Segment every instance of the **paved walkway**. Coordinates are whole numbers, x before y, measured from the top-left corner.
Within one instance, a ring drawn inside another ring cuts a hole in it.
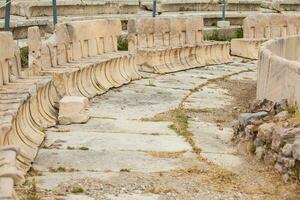
[[[54,127],[47,131],[47,138],[34,163],[35,179],[44,199],[100,199],[123,200],[200,199],[282,199],[286,196],[293,197],[293,191],[289,191],[281,182],[279,177],[271,171],[253,163],[238,154],[236,150],[229,142],[233,131],[228,121],[233,121],[230,113],[238,108],[233,105],[236,101],[232,91],[243,85],[253,84],[256,77],[255,63],[244,63],[236,62],[228,65],[211,66],[165,75],[156,75],[113,90],[101,96],[92,99],[90,109],[91,118],[88,123]],[[241,89],[241,95],[255,96],[255,93],[249,94]]]

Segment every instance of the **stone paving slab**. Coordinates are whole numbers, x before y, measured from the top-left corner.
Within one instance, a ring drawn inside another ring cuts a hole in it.
[[[178,137],[176,133],[172,135],[149,135],[137,134],[115,133],[84,132],[82,131],[71,131],[73,132],[63,134],[59,133],[52,133],[47,135],[46,145],[49,146],[56,143],[57,137],[59,140],[64,142],[59,142],[61,145],[60,149],[67,149],[67,147],[75,147],[73,148],[88,147],[92,151],[119,151],[123,150],[128,151],[163,151],[176,152],[187,151],[192,150],[190,146],[182,137]]]
[[[201,92],[198,92],[194,93],[185,101],[184,106],[185,108],[196,109],[200,109],[221,108],[229,104],[229,103],[232,98],[225,94],[229,91],[222,89],[214,87],[217,85],[213,84],[210,84],[209,87],[205,87],[201,89]]]
[[[195,122],[197,121],[190,121],[189,124],[189,130],[193,132],[194,134],[194,140],[197,146],[200,147],[203,153],[229,154],[234,153],[237,151],[229,146],[231,137],[233,133],[232,129],[228,128],[223,128],[223,130],[220,130],[218,126],[215,124],[201,121]]]
[[[94,151],[72,150],[41,149],[33,165],[34,169],[41,171],[48,171],[50,167],[55,169],[60,167],[67,168],[73,168],[77,170],[84,171],[93,171],[104,172],[109,171],[118,172],[123,169],[132,171],[147,172],[151,172],[166,171],[183,167],[183,164],[179,158],[169,159],[153,157],[144,152],[134,151]]]
[[[76,131],[81,129],[90,132],[101,132],[105,131],[111,133],[128,133],[133,134],[135,133],[153,135],[175,135],[174,131],[167,127],[173,123],[169,122],[160,122],[144,121],[136,120],[118,119],[114,118],[110,119],[104,117],[102,118],[92,118],[85,124],[72,124],[72,126],[65,126],[61,125],[58,127],[49,129],[47,132],[49,136],[49,134],[59,132],[62,136],[66,131],[66,133]]]
[[[175,90],[169,89],[162,89],[158,87],[150,87],[141,86],[136,88],[137,92],[130,90],[130,87],[129,87],[119,92],[112,92],[108,93],[104,96],[97,98],[92,101],[95,105],[90,111],[91,117],[108,117],[122,119],[140,119],[144,117],[150,117],[163,112],[173,109],[180,103],[181,99],[177,98],[188,94],[188,91]],[[121,95],[127,98],[120,98]]]

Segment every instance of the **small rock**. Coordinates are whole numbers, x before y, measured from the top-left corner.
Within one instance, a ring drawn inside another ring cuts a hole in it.
[[[268,113],[264,111],[263,112],[251,113],[241,113],[239,117],[239,123],[244,127],[249,124],[253,124],[256,120],[262,119],[264,117],[268,115]]]
[[[286,120],[290,117],[290,113],[289,115],[288,111],[283,111],[279,112],[276,116],[275,114],[274,120],[275,119],[279,121],[283,121]]]
[[[288,182],[290,178],[288,174],[284,174],[282,177],[284,182],[287,183],[288,183]]]
[[[248,141],[247,144],[247,152],[252,153],[250,154],[254,154],[256,150],[255,147],[254,143],[252,141]]]
[[[255,148],[260,147],[264,146],[264,143],[261,139],[257,138],[256,138],[254,142],[254,145],[257,147]]]
[[[263,147],[257,147],[255,151],[256,157],[258,160],[262,160],[264,155],[265,150],[264,149]]]
[[[274,133],[273,131],[273,136],[272,141],[271,148],[276,151],[279,152],[280,148],[286,143],[294,143],[295,137],[296,135],[300,135],[300,128],[275,128]]]
[[[285,128],[287,128],[289,126],[289,122],[284,122],[282,126]]]
[[[258,100],[252,104],[251,109],[253,112],[264,111],[268,112],[272,112],[273,109],[274,111],[274,106],[276,104],[272,101],[265,99],[261,100]]]
[[[278,113],[279,113],[283,111],[287,111],[288,107],[288,103],[287,99],[282,99],[281,101],[277,102],[276,101],[274,108],[275,106],[275,112]]]
[[[261,140],[266,143],[271,143],[273,133],[275,125],[275,123],[265,123],[261,125],[260,125],[258,129],[258,132],[257,137]]]
[[[282,173],[283,172],[283,168],[281,164],[277,163],[276,163],[274,167],[279,173]]]
[[[292,144],[286,144],[282,149],[282,154],[287,157],[293,156],[292,155]]]
[[[295,128],[300,126],[300,121],[296,121],[292,123],[292,126],[295,127]]]
[[[266,151],[264,157],[264,161],[265,163],[270,165],[274,165],[277,159],[277,154],[270,151]]]
[[[300,161],[300,139],[299,139],[297,140],[296,140],[292,146],[292,152],[293,158]]]
[[[245,139],[248,140],[253,140],[253,139],[255,136],[255,132],[257,132],[257,126],[250,124],[251,125],[247,125],[245,129],[245,135],[246,135]]]
[[[58,119],[60,124],[82,123],[86,123],[89,119],[88,106],[89,101],[86,97],[76,96],[64,96],[59,102],[59,114]]]
[[[290,169],[294,167],[295,165],[295,160],[292,158],[283,158],[283,162],[285,167],[288,169]]]

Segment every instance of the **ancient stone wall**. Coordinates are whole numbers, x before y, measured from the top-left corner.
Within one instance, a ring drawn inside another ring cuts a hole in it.
[[[258,73],[257,94],[257,98],[260,99],[266,98],[274,101],[278,101],[282,99],[288,99],[292,103],[297,103],[299,106],[300,100],[300,92],[298,84],[300,80],[300,36],[289,36],[289,37],[271,40],[264,45],[261,50],[259,54]]]
[[[132,14],[136,13],[139,9],[139,0],[118,0],[114,1],[106,0],[96,0],[98,1],[90,0],[81,1],[79,0],[64,0],[62,1],[57,1],[58,15],[62,16],[79,15],[87,15],[110,14]],[[33,17],[48,16],[52,16],[52,2],[44,0],[38,1],[27,0],[25,1],[18,1],[13,3],[12,8],[12,14],[17,15],[24,16],[28,18]]]
[[[211,42],[203,41],[203,18],[198,16],[189,17],[155,18],[140,18],[128,21],[128,46],[131,53],[136,54],[137,63],[143,70],[152,71],[159,73],[164,73],[182,70],[207,65],[224,63],[232,61],[229,55],[229,44],[226,42]]]
[[[296,35],[300,34],[300,16],[293,15],[273,14],[256,14],[254,15],[250,15],[244,19],[243,25],[244,39],[236,39],[232,40],[231,45],[231,54],[235,55],[248,58],[257,59],[258,57],[258,52],[260,47],[262,43],[270,39],[278,37],[283,37],[291,35]]]

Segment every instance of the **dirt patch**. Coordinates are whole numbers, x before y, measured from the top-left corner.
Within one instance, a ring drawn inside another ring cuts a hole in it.
[[[147,151],[146,154],[152,156],[152,157],[161,158],[171,158],[173,159],[182,157],[182,156],[186,151],[175,152],[171,152],[157,151]]]
[[[193,168],[189,168],[174,170],[166,172],[146,173],[133,172],[119,173],[119,175],[112,177],[108,180],[102,180],[98,178],[84,178],[75,180],[61,184],[52,191],[48,191],[45,195],[49,197],[63,197],[68,194],[72,193],[74,188],[82,188],[83,193],[98,200],[109,199],[105,196],[108,194],[117,196],[121,194],[156,194],[160,195],[160,199],[196,200],[205,198],[209,199],[213,196],[207,196],[212,194],[215,199],[227,199],[235,196],[235,199],[289,199],[296,199],[300,197],[299,191],[299,187],[294,185],[284,185],[280,182],[275,174],[269,168],[260,168],[259,175],[261,177],[269,176],[269,180],[273,182],[262,183],[257,181],[256,177],[250,176],[245,170],[245,176],[242,177],[234,173],[214,167],[210,167],[206,169]]]
[[[256,82],[251,80],[236,80],[220,79],[213,82],[220,88],[225,89],[229,92],[225,95],[231,96],[232,98],[230,105],[228,105],[223,108],[195,109],[186,109],[188,117],[193,118],[197,118],[202,121],[217,123],[221,127],[232,127],[234,120],[238,118],[239,113],[248,111],[250,109],[250,105],[256,97]]]

